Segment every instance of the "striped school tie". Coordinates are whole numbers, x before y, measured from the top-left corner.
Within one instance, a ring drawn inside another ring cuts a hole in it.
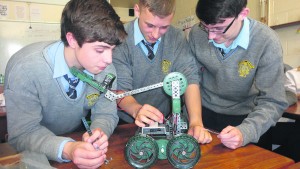
[[[155,57],[153,50],[155,43],[151,43],[145,42],[143,39],[142,42],[144,44],[148,51],[148,53],[147,57],[151,60]]]
[[[76,88],[77,84],[78,86],[79,80],[78,78],[71,80],[73,79],[68,78],[68,76],[66,73],[63,77],[67,80],[69,84],[69,88],[67,94],[71,99],[76,99],[77,97],[77,93]]]

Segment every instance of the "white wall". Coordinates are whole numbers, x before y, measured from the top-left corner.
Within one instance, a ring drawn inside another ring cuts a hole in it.
[[[136,18],[133,16],[129,16],[129,8],[121,7],[114,7],[114,9],[118,15],[119,15],[122,22],[125,23],[130,21]]]
[[[29,44],[40,41],[55,40],[60,38],[60,19],[64,4],[48,4],[40,3],[36,0],[37,4],[32,2],[29,4],[25,2],[17,1],[9,0],[11,1],[0,0],[0,7],[2,7],[0,10],[0,74],[4,74],[7,62],[13,54],[23,47]],[[54,1],[48,1],[47,2],[54,3]]]
[[[42,40],[50,40],[59,38],[59,23],[61,12],[64,6],[69,0],[0,0],[0,3],[10,4],[11,8],[9,16],[5,18],[0,16],[0,74],[4,72],[6,64],[12,53],[16,52],[20,48],[29,43]],[[278,34],[281,41],[284,52],[284,62],[294,67],[300,66],[300,33],[296,33],[299,28],[300,30],[300,24],[276,29],[275,30]],[[195,8],[198,0],[189,0],[187,4],[187,0],[177,0],[176,12],[172,24],[177,25],[179,21],[189,16],[194,15],[195,17]],[[27,6],[26,2],[31,2],[36,9],[40,9],[40,14],[35,14],[33,18],[31,18],[32,22],[36,25],[33,30],[27,29],[29,25],[28,11],[25,10],[24,18],[15,18],[16,12],[13,11],[18,7]],[[248,0],[248,6],[250,9],[250,17],[259,20],[260,18],[260,0]],[[126,22],[131,20],[134,18],[128,16],[128,6],[125,7],[115,7],[115,9],[122,19]],[[7,47],[10,41],[15,47]],[[130,0],[130,4],[134,2],[137,0]],[[8,24],[3,24],[6,22],[13,22]],[[18,22],[21,26],[16,26]],[[8,31],[13,32],[11,35]],[[123,2],[123,0],[119,0],[117,1]],[[48,31],[50,33],[43,33]]]
[[[35,3],[50,4],[64,5],[70,0],[6,0],[8,1],[23,2],[30,2]]]
[[[292,67],[296,67],[300,66],[300,24],[295,25],[282,28],[277,28],[274,30],[278,33],[283,49],[284,53],[284,57],[283,58],[284,62],[292,66]]]
[[[277,32],[282,44],[283,50],[284,51],[283,58],[284,62],[294,67],[296,67],[300,66],[300,24],[292,26],[288,26],[281,28],[273,29]],[[177,22],[191,15],[195,15],[195,7],[198,1],[199,0],[188,0],[189,2],[188,4],[186,0],[177,0],[177,7],[175,15],[173,22],[173,24],[178,26]],[[254,19],[259,20],[261,19],[260,15],[261,11],[260,6],[260,0],[248,0],[248,7],[250,8],[250,12],[249,17],[253,18]],[[295,1],[295,0],[280,0],[288,6],[292,6]],[[297,2],[299,4],[299,0],[296,0]],[[298,20],[300,21],[300,17]]]

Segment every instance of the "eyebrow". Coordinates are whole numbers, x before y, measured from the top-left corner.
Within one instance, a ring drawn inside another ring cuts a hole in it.
[[[145,21],[145,22],[147,25],[151,25],[155,27],[158,27],[150,23]],[[160,26],[159,28],[169,27],[171,25],[162,25],[164,26]]]
[[[97,45],[93,46],[96,48],[100,48],[109,49],[115,47],[113,45],[109,46],[110,45]]]

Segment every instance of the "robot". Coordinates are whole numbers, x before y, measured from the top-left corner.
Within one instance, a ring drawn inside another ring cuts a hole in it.
[[[109,90],[115,77],[113,74],[108,74],[102,83],[96,82],[93,78],[74,67],[70,69],[72,74],[100,91],[100,94],[104,93],[106,98],[112,101],[131,95],[162,87],[167,94],[172,97],[172,115],[161,124],[156,123],[155,125],[139,128],[136,132],[135,136],[131,137],[127,143],[125,149],[125,157],[128,163],[135,168],[148,168],[155,163],[158,159],[163,160],[167,159],[176,168],[181,168],[185,169],[194,167],[200,159],[201,153],[200,147],[197,141],[191,136],[186,134],[188,127],[188,123],[181,113],[181,101],[180,97],[186,90],[188,84],[184,75],[178,72],[173,72],[167,75],[162,82],[152,85],[130,91],[120,94],[116,94]]]

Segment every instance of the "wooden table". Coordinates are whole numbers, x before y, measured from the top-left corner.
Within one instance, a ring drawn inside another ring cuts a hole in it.
[[[296,163],[292,165],[286,167],[283,169],[299,169],[300,167],[300,162]]]
[[[200,160],[194,168],[223,168],[221,169],[230,168],[250,168],[248,169],[259,168],[257,169],[266,168],[270,169],[273,168],[282,168],[294,164],[294,161],[290,159],[267,150],[261,148],[251,144],[244,147],[233,150],[227,148],[221,144],[219,139],[216,138],[216,135],[213,135],[213,141],[209,144],[201,145],[201,156]],[[107,163],[100,167],[103,169],[111,169],[109,168],[117,169],[132,168],[125,159],[124,154],[124,149],[127,142],[129,138],[133,136],[137,128],[134,124],[127,124],[125,125],[120,125],[115,129],[114,134],[110,137],[109,142],[109,146],[107,154],[108,160],[111,156],[112,158],[108,165]],[[159,160],[150,168],[155,169],[162,169],[160,168],[168,169],[175,168],[166,160]],[[68,163],[59,163],[51,161],[51,165],[56,168],[61,169],[70,168],[75,169],[77,168],[72,162]],[[69,136],[76,140],[80,140],[83,133],[73,133],[67,136]]]
[[[299,123],[300,121],[300,100],[298,100],[298,102],[296,104],[292,105],[284,112],[283,117],[291,118],[292,119],[297,120],[295,121]]]
[[[5,107],[1,107],[0,105],[0,143],[5,141],[5,136],[7,132],[7,126],[6,113],[6,109]],[[0,94],[3,93],[3,86],[1,83],[0,88]]]
[[[6,137],[5,139],[7,132],[7,124],[6,115],[6,111],[5,107],[0,107],[0,143],[4,142],[6,141]]]
[[[1,143],[0,146],[0,169],[2,164],[2,166],[9,165],[11,165],[19,162],[20,160],[20,154],[18,154],[16,150],[7,143]]]

